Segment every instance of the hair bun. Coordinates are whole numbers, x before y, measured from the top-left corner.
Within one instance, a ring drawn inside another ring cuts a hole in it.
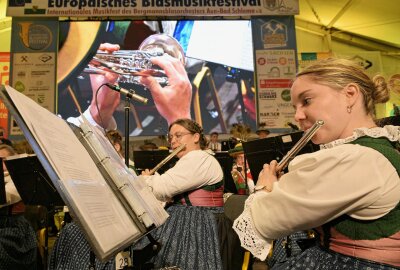
[[[376,103],[383,103],[387,102],[390,98],[390,95],[387,83],[385,79],[382,75],[376,75],[372,80],[374,84],[376,91],[373,91],[372,94],[372,98],[375,102]]]

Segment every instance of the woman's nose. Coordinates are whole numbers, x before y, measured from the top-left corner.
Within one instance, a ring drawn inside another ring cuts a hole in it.
[[[303,119],[305,119],[305,114],[303,110],[301,109],[296,109],[295,112],[294,118],[296,122],[298,122]]]
[[[178,142],[178,140],[174,135],[170,141],[170,144],[172,148],[174,148]]]

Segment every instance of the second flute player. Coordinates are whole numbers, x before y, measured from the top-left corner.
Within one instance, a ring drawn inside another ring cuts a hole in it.
[[[359,66],[349,61],[340,59],[328,59],[317,62],[306,68],[296,76],[291,89],[291,100],[296,112],[295,119],[303,130],[307,131],[318,119],[324,120],[324,124],[315,134],[311,141],[321,146],[321,150],[314,153],[297,156],[289,164],[289,172],[277,178],[277,161],[265,164],[256,185],[261,188],[247,199],[244,213],[234,222],[234,228],[241,240],[242,245],[263,261],[270,251],[272,241],[298,231],[314,228],[320,240],[316,245],[295,256],[290,257],[274,265],[272,269],[396,269],[400,266],[400,181],[399,177],[400,165],[400,155],[398,149],[400,137],[400,128],[395,126],[378,127],[374,120],[375,114],[375,104],[387,102],[390,96],[384,79],[381,75],[370,79]]]
[[[174,167],[161,174],[156,173],[152,175],[150,170],[142,171],[142,176],[157,198],[162,201],[175,201],[166,209],[170,216],[163,225],[152,232],[153,237],[159,241],[162,247],[160,251],[152,260],[155,269],[168,266],[177,266],[181,269],[205,269],[214,270],[222,269],[222,264],[216,223],[214,213],[223,213],[223,172],[217,160],[207,151],[202,151],[206,148],[207,142],[202,127],[194,121],[189,119],[178,119],[170,125],[168,138],[173,151],[185,143],[187,145],[175,155],[179,158]],[[135,248],[139,248],[138,244]]]

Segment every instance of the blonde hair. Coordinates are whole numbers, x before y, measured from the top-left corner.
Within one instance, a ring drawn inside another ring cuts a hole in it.
[[[390,97],[386,82],[384,77],[380,75],[376,75],[371,79],[364,71],[361,67],[351,60],[330,58],[328,59],[321,60],[307,67],[296,75],[296,78],[306,75],[310,77],[315,82],[332,88],[338,90],[342,89],[352,82],[358,85],[364,97],[364,106],[367,114],[368,114],[375,118],[375,105],[379,103],[384,103],[388,101]]]

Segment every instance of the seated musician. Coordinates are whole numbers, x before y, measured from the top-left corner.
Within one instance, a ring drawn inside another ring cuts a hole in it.
[[[149,175],[150,171],[146,169],[142,174],[146,182],[158,199],[162,201],[168,201],[173,199],[174,204],[166,208],[171,217],[160,227],[151,233],[162,245],[160,252],[152,259],[156,267],[177,266],[181,269],[222,269],[216,222],[214,213],[223,213],[223,172],[217,160],[208,151],[204,151],[207,147],[207,142],[202,129],[195,121],[188,119],[178,119],[169,126],[169,141],[173,150],[183,144],[187,144],[185,148],[176,155],[179,159],[176,165],[161,175],[157,174]]]
[[[235,159],[233,164],[231,173],[237,190],[237,194],[242,195],[250,194],[254,192],[254,182],[246,159],[246,166],[244,166],[244,162],[245,158],[243,147],[241,143],[237,143],[234,148],[228,151],[230,155]],[[243,171],[246,170],[246,173]]]
[[[388,125],[380,128],[375,120],[375,105],[389,101],[389,90],[383,76],[377,75],[371,79],[358,64],[342,59],[325,59],[312,64],[304,69],[296,76],[291,89],[291,101],[295,111],[295,119],[303,130],[308,130],[319,120],[324,121],[324,125],[312,136],[312,142],[320,145],[321,149],[314,153],[299,155],[290,162],[288,173],[281,175],[276,161],[264,165],[257,182],[256,192],[247,199],[245,209],[234,225],[243,246],[263,261],[270,251],[272,239],[278,239],[297,231],[315,228],[319,238],[318,244],[283,262],[275,264],[273,269],[399,269],[400,265],[400,156],[399,151],[400,127]]]
[[[122,134],[117,130],[108,130],[105,134],[107,138],[108,138],[110,142],[114,147],[120,157],[125,161],[125,159],[123,153],[123,143]],[[130,159],[129,158],[128,164],[128,168],[133,172],[136,174],[137,174],[134,162]]]
[[[23,215],[25,207],[17,190],[3,162],[6,197],[6,205],[0,205],[0,269],[37,269],[37,242],[36,235],[30,224]],[[17,154],[11,146],[4,144],[0,144],[0,157],[3,158]]]

